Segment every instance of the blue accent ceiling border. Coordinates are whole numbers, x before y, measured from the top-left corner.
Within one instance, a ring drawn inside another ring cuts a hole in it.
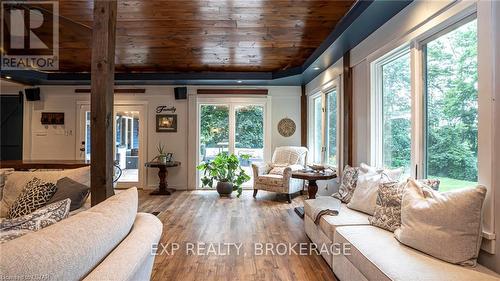
[[[342,19],[324,41],[302,65],[282,71],[272,72],[197,72],[175,73],[115,73],[115,81],[116,85],[243,85],[294,86],[305,85],[347,53],[400,11],[410,4],[413,0],[401,0],[397,1],[383,0],[359,0]],[[49,73],[30,70],[18,71],[0,70],[2,77],[9,76],[14,80],[28,85],[90,85],[90,73]]]

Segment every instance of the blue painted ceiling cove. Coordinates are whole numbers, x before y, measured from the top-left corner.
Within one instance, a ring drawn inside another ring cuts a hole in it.
[[[402,1],[377,0],[359,0],[339,23],[326,39],[301,66],[277,72],[197,72],[175,73],[115,73],[115,83],[119,85],[257,85],[294,86],[305,85],[343,56],[347,52],[366,38],[391,18],[412,2],[408,0]],[[33,85],[90,85],[90,73],[51,73],[27,70],[19,71],[0,70],[2,77],[9,76],[14,80],[23,83]]]

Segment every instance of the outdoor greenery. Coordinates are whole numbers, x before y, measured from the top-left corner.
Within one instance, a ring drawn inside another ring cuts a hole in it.
[[[207,147],[217,147],[217,144],[223,142],[228,142],[229,138],[229,107],[220,105],[201,105],[200,124],[200,142]]]
[[[477,24],[475,20],[431,41],[424,46],[425,61],[426,107],[426,161],[428,178],[435,177],[440,178],[444,189],[467,186],[477,182],[477,117],[478,113],[477,96]],[[411,84],[410,61],[409,53],[406,53],[382,66],[383,112],[383,155],[384,165],[388,167],[406,167],[407,173],[410,165],[411,145]]]
[[[217,155],[212,161],[208,160],[200,164],[197,169],[204,172],[202,179],[201,179],[203,187],[208,187],[213,188],[215,182],[227,182],[233,184],[233,190],[237,192],[237,196],[240,197],[242,190],[242,184],[251,179],[250,177],[239,164],[239,158],[247,160],[249,159],[250,155],[240,155],[238,159],[236,155],[223,152]]]
[[[250,105],[237,108],[235,113],[236,123],[235,133],[236,143],[236,148],[249,148],[254,149],[263,148],[264,137],[263,130],[263,106]],[[229,107],[221,105],[203,105],[201,108],[200,123],[201,121],[200,132],[200,139],[202,144],[205,144],[205,147],[217,147],[218,143],[228,142],[229,138]]]

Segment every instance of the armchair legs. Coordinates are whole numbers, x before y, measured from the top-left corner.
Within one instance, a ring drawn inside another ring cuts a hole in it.
[[[288,203],[291,203],[292,201],[292,194],[287,194],[287,199]]]
[[[254,189],[253,196],[255,199],[256,197],[258,190],[259,189]]]

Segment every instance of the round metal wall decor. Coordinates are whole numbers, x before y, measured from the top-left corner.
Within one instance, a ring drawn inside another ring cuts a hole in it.
[[[294,121],[292,119],[286,118],[284,118],[280,120],[278,124],[278,131],[280,134],[281,135],[285,137],[289,137],[293,135],[294,134],[296,129],[296,125]]]

